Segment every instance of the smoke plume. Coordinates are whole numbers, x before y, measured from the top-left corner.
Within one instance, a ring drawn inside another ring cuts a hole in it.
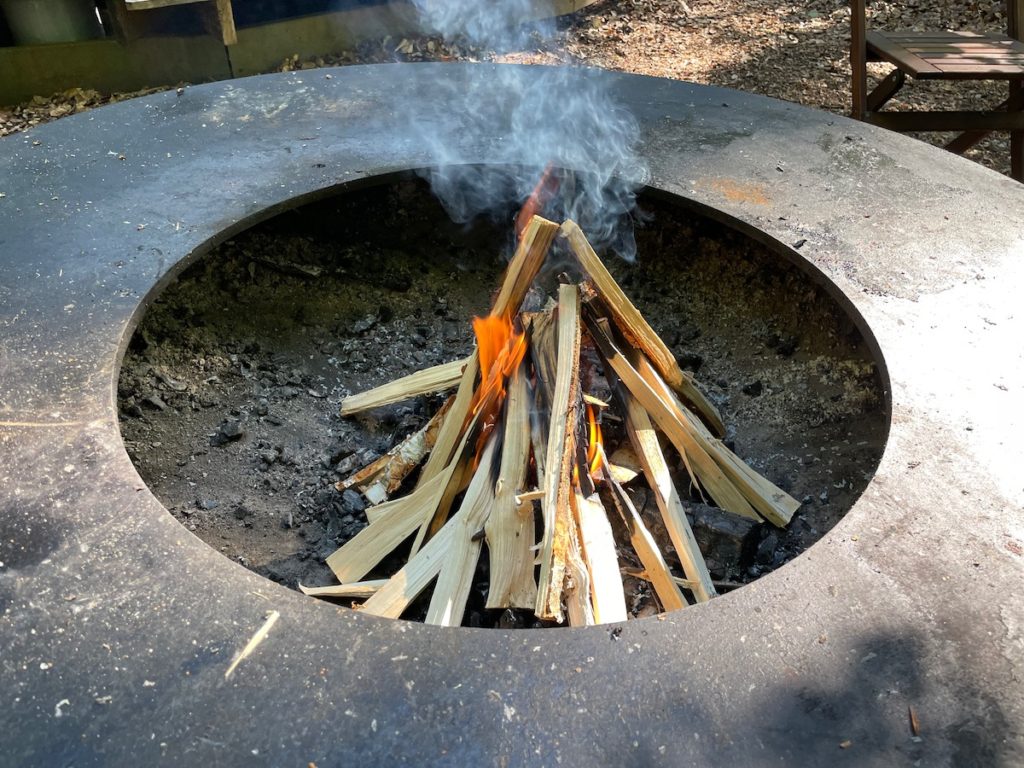
[[[523,67],[482,65],[471,68],[468,82],[460,82],[429,115],[417,115],[413,124],[421,127],[420,135],[443,161],[428,172],[433,189],[454,221],[465,222],[481,215],[505,216],[530,194],[547,166],[566,170],[552,215],[575,218],[597,247],[608,248],[631,260],[635,254],[632,226],[636,190],[646,177],[646,166],[636,151],[640,128],[631,113],[615,101],[607,87],[608,80],[579,67]],[[537,3],[530,0],[413,0],[426,27],[450,40],[499,51],[521,49],[542,34],[552,35],[554,25],[522,23],[538,13]],[[491,136],[499,114],[511,129],[488,149],[489,165],[470,165],[462,144],[472,137]],[[435,130],[439,125],[454,121],[456,130]],[[446,143],[440,137],[463,137]]]

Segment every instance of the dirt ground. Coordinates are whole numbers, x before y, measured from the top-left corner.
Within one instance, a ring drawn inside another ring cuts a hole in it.
[[[335,583],[322,560],[366,525],[363,500],[352,491],[340,495],[332,486],[422,425],[442,402],[439,396],[423,397],[343,420],[338,414],[340,398],[433,364],[465,356],[472,348],[470,317],[484,313],[511,246],[509,225],[479,222],[469,228],[451,224],[423,182],[410,179],[288,212],[235,238],[189,268],[147,311],[125,357],[119,384],[122,430],[129,453],[148,485],[180,522],[227,556],[288,587]],[[804,503],[789,527],[780,531],[711,509],[692,494],[686,504],[714,578],[728,587],[755,579],[799,554],[836,523],[864,488],[881,454],[886,427],[881,382],[861,337],[828,297],[796,269],[751,240],[659,200],[640,199],[651,219],[637,230],[639,256],[636,265],[610,259],[609,266],[631,297],[723,412],[729,444],[758,470]],[[465,623],[477,626],[530,626],[525,617],[483,610],[487,573],[483,560]],[[641,480],[630,486],[631,497],[673,562],[672,548]],[[645,581],[625,579],[632,615],[642,616],[658,610]],[[606,432],[610,451],[621,437],[610,424]],[[690,486],[677,465],[677,487]],[[371,577],[389,575],[393,561]]]
[[[547,63],[574,63],[737,88],[844,114],[850,109],[850,67],[848,58],[849,6],[845,0],[811,0],[801,3],[755,0],[608,0],[557,21],[558,35],[547,41],[538,36],[535,49],[497,53],[433,39],[379,40],[314,61],[288,60],[281,69],[392,60],[485,59]],[[1006,31],[1005,7],[1001,0],[930,0],[924,3],[873,0],[869,5],[869,26],[881,29],[956,29]],[[914,107],[975,109],[1000,103],[1005,96],[1004,84],[916,82],[904,87],[901,98],[893,101],[891,108]],[[0,110],[0,136],[85,109],[139,94],[105,94],[75,89],[64,94],[41,96],[26,104]],[[997,134],[971,150],[968,156],[1004,174],[1009,171],[1008,138]],[[871,64],[871,74],[877,81],[887,73],[889,65]],[[922,134],[922,139],[941,144],[951,137],[947,134]]]

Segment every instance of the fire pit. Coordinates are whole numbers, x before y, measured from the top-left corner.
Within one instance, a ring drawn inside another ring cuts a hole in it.
[[[451,223],[423,180],[403,177],[294,210],[235,238],[187,270],[149,309],[126,352],[119,383],[122,429],[129,452],[145,481],[178,520],[224,554],[289,587],[335,583],[323,561],[365,527],[371,499],[358,493],[351,481],[332,487],[425,426],[443,398],[415,398],[347,418],[337,416],[343,396],[432,365],[463,359],[472,351],[469,317],[484,314],[511,239],[502,222],[479,221],[470,229]],[[777,527],[715,511],[695,491],[685,507],[719,592],[728,591],[791,560],[832,527],[863,490],[881,454],[887,422],[882,389],[871,355],[852,322],[806,274],[765,246],[685,208],[685,201],[644,193],[639,203],[647,221],[637,230],[639,259],[633,265],[618,259],[609,262],[643,311],[724,411],[731,445],[804,505],[793,526]],[[629,487],[631,499],[656,541],[673,550],[650,489],[642,480]],[[657,614],[659,603],[633,563],[624,576],[631,617]],[[486,611],[485,588],[470,595],[469,625],[531,626],[529,615]],[[623,439],[622,428],[610,420],[611,449],[613,456]],[[482,564],[477,580],[486,587],[488,569]]]
[[[591,761],[748,764],[842,760],[885,766],[899,759],[994,764],[1019,750],[1021,695],[1014,685],[1023,617],[1016,591],[1021,569],[1020,490],[1015,474],[1023,380],[1018,361],[994,367],[1022,331],[1014,294],[1022,243],[1014,226],[1024,201],[1020,185],[908,139],[786,104],[713,88],[599,73],[640,121],[652,189],[685,197],[693,211],[727,224],[790,260],[840,304],[861,334],[890,389],[891,431],[877,471],[847,515],[817,545],[776,572],[703,606],[610,627],[519,632],[450,630],[376,619],[310,600],[235,565],[181,528],[139,478],[120,442],[114,391],[118,362],[147,303],[192,261],[263,219],[366,178],[437,163],[433,147],[392,132],[398,108],[431,101],[468,76],[465,66],[371,67],[271,76],[159,95],[71,118],[0,143],[4,317],[2,370],[3,502],[0,508],[0,629],[5,650],[0,682],[10,699],[3,718],[6,751],[17,764],[154,762],[279,763],[503,761],[512,764]],[[501,141],[501,123],[481,135],[451,137],[473,162],[487,163]]]

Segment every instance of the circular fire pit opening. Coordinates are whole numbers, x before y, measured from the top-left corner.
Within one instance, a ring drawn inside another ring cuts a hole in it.
[[[471,317],[485,314],[512,247],[512,210],[504,221],[452,224],[424,181],[404,173],[282,213],[223,243],[185,269],[148,307],[124,356],[119,379],[120,428],[129,454],[145,482],[179,522],[223,554],[268,578],[293,588],[337,583],[323,560],[366,525],[365,500],[352,491],[341,494],[333,486],[425,424],[444,397],[424,396],[348,418],[337,415],[341,397],[468,354],[473,348]],[[639,255],[632,265],[610,256],[605,262],[634,303],[721,410],[727,428],[726,441],[752,467],[802,503],[788,528],[779,529],[716,513],[695,495],[686,502],[696,536],[721,593],[771,572],[808,548],[838,521],[863,491],[879,462],[889,426],[883,378],[861,331],[827,291],[792,261],[736,229],[698,213],[682,198],[646,191],[639,196],[646,220],[635,229]],[[519,612],[484,610],[484,591],[473,587],[464,625],[513,627],[536,625]],[[659,610],[648,582],[627,573],[623,581],[630,615],[642,618]],[[640,485],[629,493],[655,538],[668,542],[653,499]],[[372,575],[387,577],[404,563],[405,546]],[[426,605],[421,597],[404,616],[421,619]],[[691,487],[675,462],[680,492]],[[477,572],[486,583],[486,553]]]

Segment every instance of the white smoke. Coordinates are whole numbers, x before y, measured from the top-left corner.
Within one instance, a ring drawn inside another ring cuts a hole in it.
[[[648,172],[636,149],[640,130],[634,117],[611,96],[607,79],[579,67],[529,67],[480,65],[469,67],[469,76],[434,106],[432,114],[414,116],[421,135],[443,162],[428,172],[432,187],[454,221],[466,222],[480,215],[503,216],[521,204],[534,188],[547,165],[565,171],[552,216],[573,217],[597,246],[611,249],[631,260],[635,254],[632,226],[636,190]],[[496,51],[523,48],[540,29],[550,33],[553,26],[521,23],[538,13],[537,3],[530,0],[413,0],[426,25],[449,41],[460,40]],[[510,124],[510,131],[488,148],[488,166],[470,165],[468,147],[475,138],[494,135],[494,125]],[[453,130],[436,130],[454,122]],[[445,144],[443,136],[460,138]]]

